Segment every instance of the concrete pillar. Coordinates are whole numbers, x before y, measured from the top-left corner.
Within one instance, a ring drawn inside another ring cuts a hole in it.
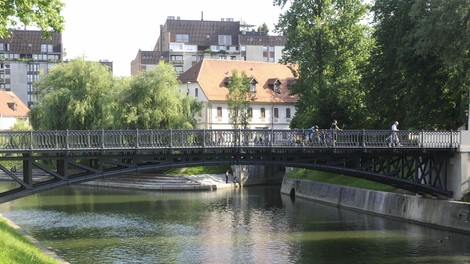
[[[281,184],[283,177],[285,173],[285,167],[274,165],[259,166],[243,165],[233,165],[232,167],[233,175],[237,177],[237,181],[239,182],[241,186],[257,185],[268,184]]]
[[[455,155],[451,158],[448,169],[448,175],[447,186],[449,190],[453,191],[454,195],[453,199],[457,200],[461,200],[464,196],[470,192],[470,152],[470,131],[460,131],[460,146]]]

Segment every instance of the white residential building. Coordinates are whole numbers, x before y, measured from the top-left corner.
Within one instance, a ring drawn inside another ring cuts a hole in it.
[[[204,59],[184,73],[180,75],[181,89],[201,102],[203,102],[203,110],[200,116],[197,117],[197,128],[216,129],[231,129],[233,128],[229,118],[229,112],[227,100],[228,90],[227,86],[231,77],[233,70],[237,70],[238,74],[245,72],[252,82],[252,88],[256,97],[255,101],[250,103],[250,110],[249,129],[289,129],[290,122],[295,113],[295,107],[298,97],[290,95],[290,86],[295,83],[296,79],[293,75],[291,70],[288,66],[277,63],[258,62],[250,61],[235,61],[212,59]]]

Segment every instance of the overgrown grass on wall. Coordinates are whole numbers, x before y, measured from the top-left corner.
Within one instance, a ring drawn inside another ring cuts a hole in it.
[[[395,192],[396,188],[395,187],[379,183],[362,179],[331,173],[319,171],[310,170],[306,169],[299,169],[297,168],[285,174],[286,177],[296,179],[302,179],[316,181],[331,184],[333,184],[354,187],[380,191]]]

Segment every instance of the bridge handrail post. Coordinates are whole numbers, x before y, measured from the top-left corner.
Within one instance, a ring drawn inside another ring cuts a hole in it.
[[[31,128],[30,133],[30,148],[32,151],[33,147],[33,131]]]
[[[135,144],[135,148],[138,149],[139,147],[139,130],[140,129],[136,128],[136,133],[135,137],[136,137],[135,141],[136,139]]]
[[[102,130],[102,135],[101,144],[101,148],[104,149],[105,147],[105,133],[103,128]]]
[[[173,146],[173,131],[174,130],[170,129],[170,144],[169,146],[172,150]]]
[[[420,144],[420,148],[423,148],[424,146],[424,129],[421,130]]]
[[[302,129],[302,134],[300,138],[301,140],[301,145],[303,149],[305,145],[304,146],[305,141],[304,143],[305,135],[305,131],[306,130]]]
[[[452,148],[453,144],[453,140],[452,142],[453,138],[453,131],[451,128],[450,133],[450,141],[449,148]]]
[[[365,148],[366,144],[366,134],[365,129],[362,129],[362,147]]]
[[[205,148],[206,146],[206,130],[207,129],[203,128],[203,138],[202,147]]]
[[[65,141],[66,145],[67,146],[65,146],[68,151],[69,147],[69,131],[70,130],[66,129],[66,143]]]

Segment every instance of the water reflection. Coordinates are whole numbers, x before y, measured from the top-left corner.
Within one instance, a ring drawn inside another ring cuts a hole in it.
[[[463,235],[350,211],[299,199],[294,202],[287,196],[279,195],[279,186],[221,190],[210,192],[140,192],[92,187],[73,187],[55,190],[24,198],[0,205],[0,212],[30,232],[44,244],[71,263],[269,263],[470,263],[470,236]],[[450,235],[451,239],[442,239]]]

